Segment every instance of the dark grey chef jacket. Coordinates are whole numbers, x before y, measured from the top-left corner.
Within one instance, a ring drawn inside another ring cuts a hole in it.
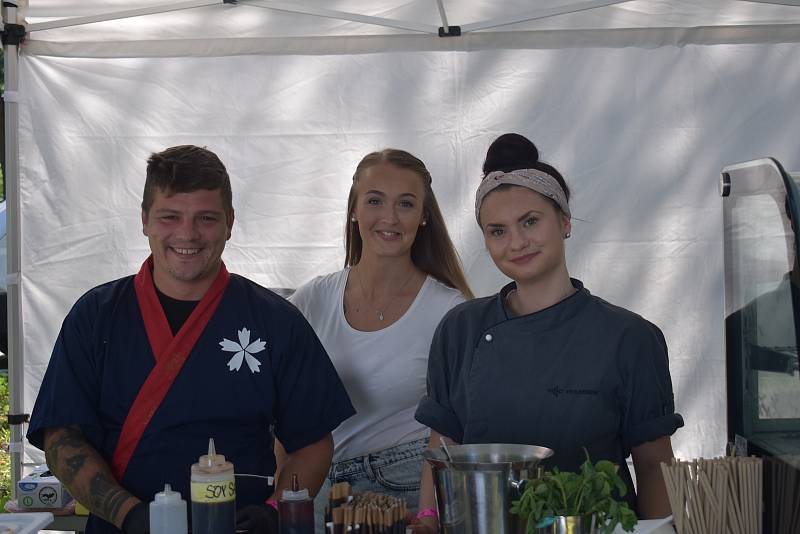
[[[604,458],[620,465],[620,475],[629,488],[626,500],[636,510],[632,480],[625,461],[634,446],[672,434],[684,423],[675,410],[665,339],[659,328],[636,314],[591,295],[579,280],[571,279],[576,292],[559,303],[535,313],[516,317],[504,305],[506,295],[516,287],[513,282],[503,288],[499,294],[462,303],[445,316],[435,332],[429,358],[427,394],[421,401],[414,417],[434,430],[461,443],[508,443],[542,445],[555,450],[555,455],[542,465],[576,472],[585,459],[584,446],[594,462]]]

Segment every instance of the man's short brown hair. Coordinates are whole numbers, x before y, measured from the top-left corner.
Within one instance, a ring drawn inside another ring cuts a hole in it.
[[[233,211],[230,178],[224,165],[216,154],[205,148],[192,145],[181,145],[168,148],[164,151],[152,154],[147,163],[146,178],[141,209],[147,213],[152,205],[157,191],[162,191],[168,195],[193,192],[199,190],[220,190],[226,215],[230,216]]]

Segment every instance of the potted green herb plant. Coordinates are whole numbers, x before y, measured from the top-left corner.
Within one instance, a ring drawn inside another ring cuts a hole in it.
[[[619,523],[625,531],[632,531],[637,519],[635,514],[628,506],[626,502],[617,501],[613,495],[614,489],[623,497],[628,489],[617,473],[617,466],[605,459],[594,464],[590,461],[587,453],[587,460],[583,463],[579,473],[563,472],[555,468],[551,471],[545,471],[540,478],[527,482],[520,499],[512,503],[511,513],[518,515],[527,520],[526,534],[534,534],[543,528],[547,532],[559,532],[558,526],[562,524],[563,532],[572,531],[577,532],[610,534]],[[567,523],[574,525],[570,530],[565,528]]]

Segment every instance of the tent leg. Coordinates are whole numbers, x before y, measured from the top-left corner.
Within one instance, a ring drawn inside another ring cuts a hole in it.
[[[16,495],[17,481],[21,478],[23,445],[23,421],[28,418],[22,414],[24,382],[20,288],[20,222],[19,212],[20,200],[19,177],[19,150],[18,135],[19,121],[17,95],[19,84],[18,74],[19,46],[12,41],[7,41],[4,45],[5,75],[4,109],[5,115],[5,164],[4,173],[6,186],[8,302],[7,307],[8,325],[9,409],[10,437],[9,448],[12,464],[12,495]],[[17,2],[5,0],[3,4],[3,22],[10,24],[17,24]]]

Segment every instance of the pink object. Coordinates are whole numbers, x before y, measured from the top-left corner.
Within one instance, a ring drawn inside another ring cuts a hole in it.
[[[437,508],[429,508],[419,511],[416,515],[416,519],[421,519],[425,517],[433,517],[438,519],[439,515]]]
[[[271,498],[267,500],[266,499],[265,504],[269,505],[275,509],[277,510],[278,508],[278,504],[276,499],[272,498]]]

